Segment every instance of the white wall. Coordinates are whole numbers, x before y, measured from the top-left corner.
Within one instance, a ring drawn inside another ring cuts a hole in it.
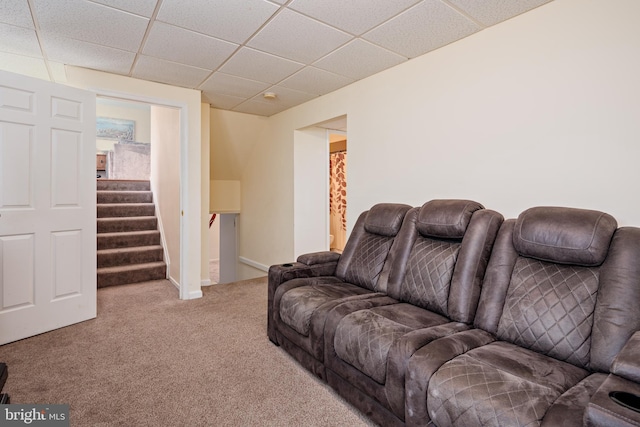
[[[329,224],[328,220],[329,204],[329,144],[327,130],[322,128],[313,127],[294,132],[294,138],[294,232],[294,257],[307,253],[329,250]]]
[[[294,259],[294,131],[347,113],[349,126],[349,189],[348,230],[352,227],[359,213],[378,202],[402,202],[417,206],[433,198],[471,198],[511,218],[535,205],[557,205],[596,209],[615,215],[621,225],[640,225],[640,207],[634,187],[640,180],[638,135],[640,131],[640,27],[636,22],[640,12],[640,2],[633,0],[558,0],[413,60],[269,118],[259,142],[254,145],[243,169],[240,256],[267,265]],[[245,269],[245,277],[265,273]]]
[[[200,252],[201,258],[201,285],[206,286],[211,284],[209,269],[209,264],[210,256],[209,251],[210,247],[209,236],[209,219],[210,169],[210,108],[209,104],[202,103],[200,112],[201,118],[201,152],[200,156],[201,162],[201,174],[200,178],[201,184],[201,198],[202,202],[200,206],[201,212],[201,248]]]

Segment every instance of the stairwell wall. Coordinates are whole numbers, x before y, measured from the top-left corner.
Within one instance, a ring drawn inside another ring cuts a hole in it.
[[[151,138],[153,149],[151,153],[151,180],[153,188],[159,226],[163,237],[163,243],[169,278],[177,286],[180,282],[180,174],[179,163],[174,160],[180,157],[180,146],[176,143],[180,136],[179,122],[180,118],[179,111],[175,109],[156,106],[151,106]]]

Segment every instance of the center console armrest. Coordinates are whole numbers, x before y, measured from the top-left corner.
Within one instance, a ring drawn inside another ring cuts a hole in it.
[[[611,372],[617,375],[640,384],[640,331],[636,331],[631,337],[614,360],[611,367]]]
[[[335,275],[336,269],[340,255],[339,253],[326,251],[300,255],[297,262],[273,265],[269,268],[268,277],[268,307],[267,326],[269,339],[273,342],[277,344],[277,340],[275,334],[275,327],[273,323],[273,302],[276,289],[283,283],[298,278],[329,276]]]
[[[636,427],[640,426],[640,384],[628,380],[612,374],[606,379],[591,398],[584,415],[584,425],[590,427],[602,426],[611,427]]]
[[[329,263],[338,261],[341,255],[340,253],[329,251],[324,251],[320,252],[317,252],[305,254],[298,257],[297,261],[300,263],[305,264],[310,266],[313,265]]]

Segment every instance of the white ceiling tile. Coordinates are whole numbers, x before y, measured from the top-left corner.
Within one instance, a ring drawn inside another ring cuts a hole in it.
[[[0,23],[0,51],[35,57],[42,57],[42,54],[35,30]]]
[[[355,81],[350,78],[313,67],[309,65],[290,77],[279,83],[279,86],[314,94],[321,95],[334,91]]]
[[[471,34],[485,27],[527,11],[551,0],[194,0],[0,0],[0,47],[2,68],[15,67],[12,71],[65,82],[67,66],[83,67],[186,87],[203,90],[202,99],[209,100],[215,107],[263,115],[270,115],[337,89]],[[273,101],[264,100],[261,95],[268,90],[278,92],[278,97]],[[48,64],[38,58],[42,55],[47,58]],[[158,20],[148,22],[156,13]]]
[[[296,61],[308,64],[318,59],[351,39],[350,35],[295,12],[286,9],[281,12],[260,31],[247,45],[254,48]]]
[[[61,37],[54,37],[48,36],[41,39],[45,51],[49,60],[71,65],[119,74],[128,74],[135,57],[134,53],[126,51]]]
[[[355,40],[323,58],[314,64],[316,67],[357,80],[361,79],[401,63],[407,60],[406,58],[360,39]]]
[[[452,8],[437,0],[424,0],[424,1],[369,32],[365,34],[363,38],[409,58],[413,58],[443,46],[479,31],[479,26]]]
[[[202,94],[203,101],[209,103],[213,107],[227,110],[231,109],[235,107],[247,99],[245,98],[226,95],[223,95],[205,91],[203,91]]]
[[[305,102],[317,97],[317,95],[303,92],[291,89],[276,85],[269,88],[264,92],[272,92],[276,94],[276,98],[274,99],[268,100],[263,97],[263,93],[256,95],[253,100],[270,104],[273,104],[288,108]]]
[[[270,116],[285,110],[289,108],[275,103],[270,103],[254,100],[253,99],[244,102],[231,110],[235,111],[250,114],[265,116]]]
[[[168,61],[143,55],[139,55],[132,74],[133,77],[148,80],[189,88],[195,88],[207,77],[210,71],[203,69],[189,66]]]
[[[66,37],[120,49],[136,52],[140,45],[146,30],[149,20],[142,17],[91,2],[80,0],[56,0],[55,2],[47,0],[33,0],[42,34]]]
[[[220,65],[237,49],[238,45],[188,30],[160,22],[155,22],[150,31],[143,50],[144,54],[176,62],[211,70],[215,69]]]
[[[490,26],[513,17],[549,2],[552,0],[520,0],[516,1],[494,0],[448,0],[453,4],[465,12],[478,21],[487,26]]]
[[[262,0],[246,0],[240,1],[218,0],[190,0],[187,7],[184,0],[164,0],[158,14],[158,20],[236,43],[243,43],[259,29],[278,9],[278,5]]]
[[[49,76],[47,70],[44,59],[18,55],[10,53],[0,52],[0,70],[2,70],[25,75],[42,79],[49,80]]]
[[[0,22],[1,22],[21,27],[35,29],[28,3],[24,0],[2,0],[0,3]]]
[[[421,0],[348,0],[294,0],[289,7],[355,35],[359,35],[378,25]]]
[[[247,79],[219,72],[216,72],[199,87],[202,90],[218,94],[221,94],[245,98],[249,98],[265,90],[270,84]]]
[[[89,0],[96,3],[100,3],[114,8],[129,12],[149,18],[151,17],[155,9],[158,0]]]
[[[302,64],[244,47],[237,52],[230,60],[221,67],[219,71],[254,80],[270,83],[276,83],[292,74],[303,67],[305,65]]]

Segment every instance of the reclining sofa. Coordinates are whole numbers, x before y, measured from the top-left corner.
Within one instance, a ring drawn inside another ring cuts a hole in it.
[[[293,263],[272,266],[269,271],[268,298],[268,337],[325,382],[379,425],[440,426],[640,426],[640,258],[640,228],[618,227],[614,218],[602,212],[572,208],[537,207],[526,210],[516,219],[504,220],[500,214],[469,200],[433,200],[418,208],[395,204],[378,204],[360,215],[342,254],[323,252],[302,255]]]

